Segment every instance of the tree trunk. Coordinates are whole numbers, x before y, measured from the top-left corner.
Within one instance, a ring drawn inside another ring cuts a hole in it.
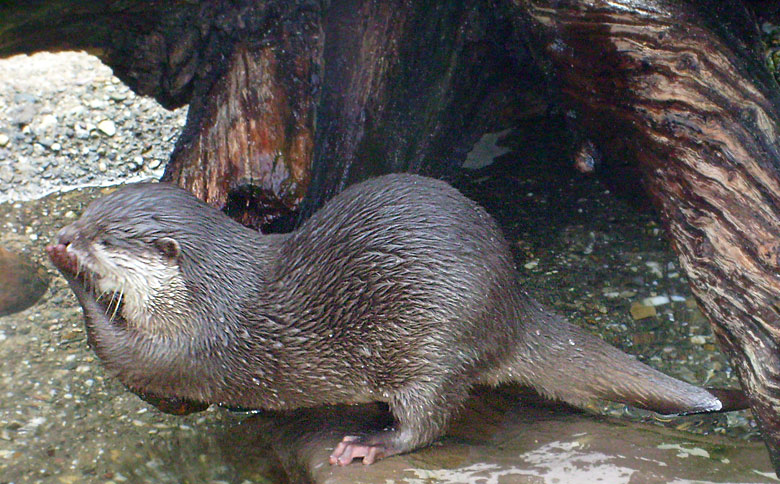
[[[526,65],[513,62],[495,38],[510,28],[509,21],[479,15],[479,2],[394,1],[347,0],[333,3],[324,13],[316,9],[289,11],[289,18],[276,18],[263,38],[272,40],[252,48],[245,39],[236,39],[223,74],[214,84],[200,83],[191,102],[189,123],[169,163],[164,179],[180,184],[249,226],[265,226],[281,218],[306,218],[321,204],[349,184],[376,174],[401,171],[424,172],[442,177],[450,174],[485,130],[508,126],[516,114],[520,98],[532,90],[533,84],[516,82],[531,61],[527,53],[519,52]]]
[[[261,38],[248,38],[234,44],[223,74],[213,83],[199,83],[190,104],[187,125],[166,168],[163,178],[187,189],[210,204],[226,209],[227,213],[246,225],[256,227],[264,225],[296,209],[308,189],[314,147],[316,104],[319,87],[322,40],[319,10],[302,9],[294,12],[293,17],[274,22]]]
[[[508,127],[529,98],[539,104],[534,77],[522,74],[534,68],[528,53],[514,47],[510,55],[504,40],[513,26],[494,9],[486,9],[483,1],[340,0],[323,9],[320,2],[303,0],[230,0],[202,2],[45,2],[17,3],[0,10],[0,56],[43,49],[86,49],[98,55],[125,82],[138,93],[153,96],[168,108],[190,103],[189,120],[163,178],[180,185],[249,226],[263,226],[281,218],[305,218],[322,203],[350,183],[378,174],[396,171],[422,172],[441,177],[449,176],[485,130]]]
[[[502,39],[509,34],[512,24],[478,1],[397,0],[385,2],[365,0],[347,0],[333,3],[323,18],[325,37],[323,93],[318,110],[318,127],[312,188],[303,207],[302,216],[306,217],[322,203],[351,183],[382,173],[406,171],[446,177],[463,161],[470,148],[486,130],[506,127],[518,116],[526,97],[534,98],[535,82],[522,71],[534,68],[527,52],[516,51],[519,62],[512,61]]]
[[[642,171],[644,183],[659,208],[698,301],[739,374],[770,451],[776,470],[780,470],[780,274],[780,193],[778,129],[779,113],[775,85],[750,52],[750,37],[723,39],[702,12],[724,9],[735,23],[745,18],[745,11],[739,3],[727,2],[702,6],[702,2],[628,1],[567,1],[517,0],[513,2],[519,32],[529,32],[551,75],[552,84],[580,126],[612,160],[633,158]]]

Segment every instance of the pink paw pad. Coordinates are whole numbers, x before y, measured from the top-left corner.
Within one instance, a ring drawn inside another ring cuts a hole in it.
[[[336,446],[329,459],[330,464],[335,465],[345,466],[351,463],[354,458],[363,458],[363,465],[370,465],[378,459],[384,457],[385,449],[383,445],[371,445],[363,444],[358,442],[359,438],[354,436],[345,436],[341,442]]]

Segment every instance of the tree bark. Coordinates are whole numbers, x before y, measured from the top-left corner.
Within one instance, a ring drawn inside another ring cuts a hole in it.
[[[208,203],[225,209],[227,213],[246,225],[256,227],[264,225],[296,209],[308,189],[314,148],[315,119],[322,53],[322,38],[319,9],[302,9],[292,12],[291,18],[279,19],[258,38],[249,37],[234,44],[223,74],[213,83],[200,83],[190,104],[187,125],[173,153],[163,178],[187,189]]]
[[[778,129],[780,110],[773,81],[749,53],[751,41],[725,42],[702,12],[714,6],[695,2],[572,0],[568,1],[514,0],[518,31],[529,32],[550,73],[552,84],[578,124],[612,160],[633,158],[644,174],[643,181],[661,213],[697,299],[738,372],[764,436],[776,469],[780,472],[780,274],[780,191]],[[737,2],[722,2],[719,6],[738,20],[745,11]]]
[[[479,1],[398,0],[383,2],[364,0],[346,0],[333,3],[323,18],[325,37],[323,92],[319,107],[312,189],[303,204],[302,219],[310,214],[322,203],[351,183],[382,173],[406,171],[446,177],[463,161],[470,148],[486,130],[507,128],[527,103],[522,100],[534,96],[535,82],[522,72],[535,69],[527,52],[515,50],[516,59],[511,58],[503,40],[509,33],[512,24]]]

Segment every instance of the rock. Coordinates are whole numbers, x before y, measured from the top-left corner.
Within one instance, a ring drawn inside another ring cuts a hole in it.
[[[43,267],[31,261],[22,255],[0,248],[0,316],[24,310],[36,303],[46,290],[48,286],[48,276]]]
[[[631,315],[634,320],[638,320],[647,318],[655,316],[657,314],[655,306],[649,306],[638,302],[631,303],[630,312]]]
[[[715,475],[718,482],[773,482],[768,454],[761,443],[690,434],[656,426],[614,419],[597,419],[577,413],[564,406],[550,403],[512,386],[482,391],[471,398],[445,437],[433,445],[408,454],[395,456],[367,466],[356,463],[343,467],[329,465],[326,458],[343,435],[359,435],[368,430],[382,428],[391,419],[379,405],[347,406],[301,410],[284,414],[259,414],[243,420],[229,433],[221,444],[235,464],[277,458],[291,482],[303,482],[336,484],[347,483],[407,482],[456,483],[485,482],[522,484],[544,482],[600,482],[615,483],[711,481]]]
[[[143,166],[144,162],[143,158],[140,156],[135,156],[131,161],[127,163],[127,166],[130,171],[133,172],[139,171]]]
[[[78,124],[74,126],[74,133],[76,138],[81,139],[85,139],[89,138],[89,130],[86,129],[79,124]]]
[[[30,178],[35,174],[35,169],[30,160],[26,157],[19,156],[16,161],[15,166],[15,170],[26,179]]]
[[[106,135],[110,137],[114,136],[116,133],[116,127],[113,121],[109,120],[102,120],[97,125],[97,129],[102,132]]]
[[[706,344],[706,339],[704,336],[700,335],[695,335],[690,338],[691,343],[697,345],[702,345]]]
[[[47,134],[52,132],[58,125],[58,121],[56,116],[52,114],[45,114],[36,122],[32,128],[37,137],[41,137]]]
[[[14,175],[12,168],[6,164],[2,164],[0,167],[0,180],[5,183],[9,183],[9,184],[13,181]]]
[[[661,264],[657,262],[651,261],[649,261],[644,264],[647,266],[649,273],[655,276],[660,278],[663,277],[663,273],[661,269]]]
[[[109,98],[114,101],[121,102],[119,101],[123,101],[128,98],[127,93],[123,92],[114,92],[110,94],[109,93]]]
[[[652,296],[642,300],[642,305],[649,306],[659,306],[671,303],[669,297],[665,296]]]
[[[635,333],[632,338],[634,344],[638,345],[651,344],[656,340],[655,334],[652,332],[641,332],[639,333]]]
[[[21,92],[15,94],[12,101],[16,104],[33,104],[39,102],[36,96],[29,93]]]
[[[29,125],[33,120],[37,112],[36,107],[32,104],[23,104],[12,109],[9,114],[9,119],[11,124],[21,126]]]
[[[532,260],[524,264],[524,268],[528,270],[532,270],[537,268],[539,263],[539,261],[535,259],[536,260]]]
[[[10,138],[5,134],[4,133],[0,133],[0,147],[5,147],[10,142]]]

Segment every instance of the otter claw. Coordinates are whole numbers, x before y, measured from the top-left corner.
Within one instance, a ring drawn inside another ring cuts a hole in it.
[[[345,436],[330,455],[329,462],[333,465],[345,466],[351,463],[354,458],[363,458],[363,465],[369,465],[373,463],[378,459],[384,457],[385,453],[385,448],[381,445],[374,445],[362,444],[358,442],[359,438],[354,436]]]

